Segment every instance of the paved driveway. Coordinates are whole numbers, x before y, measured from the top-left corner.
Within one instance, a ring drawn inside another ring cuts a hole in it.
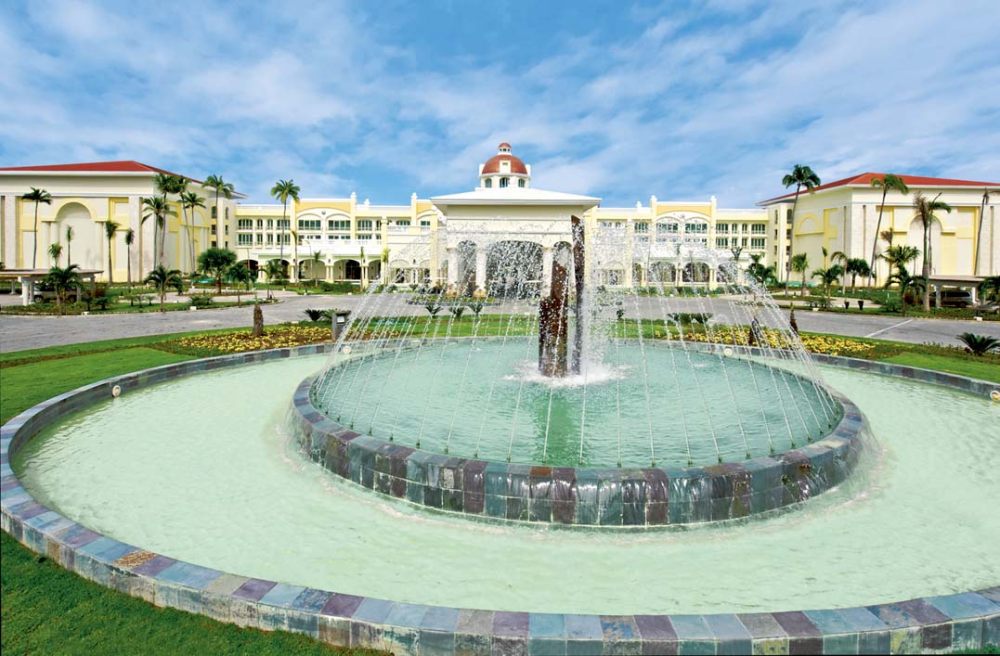
[[[252,307],[181,312],[54,317],[0,316],[0,352],[5,352],[90,341],[222,328],[249,327],[252,323]],[[957,344],[956,335],[968,331],[1000,338],[1000,323],[926,319],[906,319],[896,316],[841,315],[833,313],[799,311],[796,315],[801,330],[853,336],[866,336],[915,343]],[[301,296],[282,295],[280,304],[262,306],[266,324],[303,320],[305,308],[327,309],[332,308],[355,310],[364,296],[329,295]],[[405,295],[394,294],[368,300],[380,315],[424,315],[423,307],[405,304]],[[727,301],[717,299],[698,301],[670,299],[679,306],[668,311],[704,311],[722,314],[733,312],[734,306]],[[625,307],[627,317],[661,318],[664,312],[659,299],[640,297],[634,307]],[[517,302],[490,311],[534,312],[535,305]]]

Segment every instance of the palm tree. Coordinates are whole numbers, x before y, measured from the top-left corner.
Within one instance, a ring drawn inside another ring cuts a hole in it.
[[[974,275],[978,275],[979,269],[980,252],[982,243],[982,229],[985,222],[985,210],[990,201],[990,188],[984,188],[979,216],[979,223],[977,229],[977,236],[974,251],[976,259],[974,263]]]
[[[996,301],[1000,300],[1000,276],[992,276],[984,279],[977,288],[983,301]]]
[[[323,255],[321,251],[316,251],[311,255],[311,259],[313,263],[312,268],[313,278],[314,286],[318,280],[317,271],[318,267],[323,264]],[[363,257],[363,251],[362,253],[362,259]]]
[[[34,225],[33,232],[34,244],[32,258],[32,269],[35,269],[37,265],[37,256],[39,240],[38,235],[38,210],[40,202],[51,206],[52,200],[51,194],[45,190],[32,187],[28,193],[21,197],[25,200],[34,202]]]
[[[62,251],[62,247],[59,242],[55,242],[50,245],[48,249],[48,253],[52,261],[52,266],[58,266],[58,261]]]
[[[981,356],[995,349],[1000,349],[1000,339],[989,336],[981,335],[966,332],[958,335],[958,339],[966,346],[966,351],[976,356]]]
[[[283,204],[283,211],[281,227],[282,228],[281,237],[279,241],[279,259],[283,261],[283,250],[285,238],[285,232],[288,228],[287,209],[288,200],[291,199],[298,203],[300,188],[294,184],[294,180],[280,180],[275,183],[270,192],[272,196]]]
[[[845,271],[839,264],[835,264],[828,267],[816,269],[812,272],[812,277],[819,278],[823,286],[826,306],[829,306],[830,294],[830,290],[831,286],[837,283]]]
[[[164,253],[164,244],[166,216],[176,214],[170,207],[164,196],[155,196],[148,198],[144,198],[143,203],[144,213],[140,225],[144,224],[147,219],[154,218],[154,258],[157,266],[162,266]],[[159,249],[157,252],[157,244],[159,244]],[[140,261],[140,269],[143,268]]]
[[[297,251],[298,241],[298,233],[295,229],[290,229],[292,252],[292,262],[293,280],[298,280],[300,277],[298,269]]]
[[[214,277],[217,289],[217,294],[221,295],[223,279],[228,271],[237,263],[237,257],[236,253],[228,249],[214,247],[204,251],[199,255],[198,262],[198,269]]]
[[[809,166],[796,164],[790,174],[786,174],[782,179],[782,183],[785,188],[795,185],[795,192],[789,227],[789,251],[794,253],[792,240],[794,237],[794,221],[797,204],[801,190],[804,188],[811,193],[813,189],[821,184],[821,180]]]
[[[751,261],[747,268],[747,273],[762,286],[766,286],[770,283],[774,282],[776,278],[776,271],[774,265],[766,266],[762,264],[763,253],[754,253],[749,256]]]
[[[872,254],[870,264],[870,269],[868,286],[872,286],[872,277],[875,273],[875,267],[877,254],[878,238],[880,235],[881,225],[887,193],[890,191],[896,191],[905,195],[909,193],[909,188],[899,176],[892,174],[885,174],[880,178],[876,177],[871,182],[871,188],[882,189],[882,200],[880,205],[875,233],[876,237],[873,241]],[[888,240],[891,247],[891,236]]]
[[[935,222],[939,222],[934,212],[941,210],[951,213],[951,206],[938,199],[928,200],[918,191],[913,204],[916,218],[920,220],[923,228],[923,238],[924,254],[922,270],[922,275],[925,281],[923,305],[925,312],[930,312],[930,289],[929,280],[932,269],[932,256],[930,238],[931,227]]]
[[[120,226],[117,222],[111,221],[105,222],[105,234],[108,241],[108,282],[113,284],[112,254],[114,237]]]
[[[187,225],[190,259],[192,270],[193,271],[196,265],[193,226],[195,214],[194,212],[195,208],[205,208],[204,198],[198,196],[196,192],[185,192],[180,195],[182,207],[185,211],[185,220],[188,209],[191,213],[190,221]]]
[[[176,214],[169,209],[168,194],[182,194],[186,189],[188,181],[181,176],[160,173],[154,176],[154,186],[159,193],[164,205],[167,209],[163,214],[164,219],[161,221],[157,221],[157,226],[161,232],[159,243],[159,263],[161,266],[164,259],[164,255],[166,231],[166,223],[165,218],[167,214]]]
[[[263,270],[264,274],[267,278],[269,283],[272,284],[277,280],[281,280],[285,279],[285,268],[281,260],[270,259],[266,262]],[[272,298],[271,288],[268,288],[267,293],[268,299]]]
[[[249,268],[245,262],[239,262],[232,265],[226,272],[226,276],[230,282],[234,283],[237,294],[237,305],[240,305],[241,285],[246,285],[248,291],[253,281],[253,275]]]
[[[160,305],[160,311],[164,312],[165,295],[170,288],[175,288],[183,285],[183,279],[179,270],[174,269],[168,270],[161,264],[153,269],[144,280],[145,284],[151,284],[157,291],[159,295]]]
[[[907,300],[908,292],[913,291],[914,294],[921,294],[927,287],[926,281],[923,277],[910,275],[907,269],[904,265],[897,264],[897,271],[888,278],[886,283],[886,287],[894,284],[898,285],[901,303],[902,316],[906,316]]]
[[[800,296],[805,297],[807,286],[806,279],[807,281],[806,275],[809,266],[808,257],[806,253],[801,253],[792,256],[790,263],[792,271],[802,274],[802,286]]]
[[[845,273],[851,276],[851,292],[853,293],[856,288],[856,278],[859,276],[865,277],[870,276],[871,270],[867,261],[863,258],[849,258],[844,266]]]
[[[73,239],[75,234],[72,226],[66,226],[65,236],[67,243],[67,265],[72,264],[71,251],[71,243]]]
[[[216,231],[217,245],[221,247],[225,246],[223,239],[224,231],[218,228],[225,214],[219,206],[220,196],[226,199],[231,199],[234,192],[234,187],[231,183],[225,182],[221,176],[212,174],[208,176],[202,184],[206,188],[215,189]]]
[[[896,246],[890,246],[881,256],[889,265],[891,274],[894,268],[898,271],[905,268],[919,257],[921,251],[915,247],[907,245],[900,245]]]
[[[65,294],[70,291],[79,287],[81,283],[79,275],[77,272],[78,266],[71,264],[64,268],[53,266],[43,280],[46,285],[51,286],[56,295],[57,305],[59,314],[63,315],[63,305]]]
[[[127,260],[127,282],[130,289],[131,287],[131,248],[135,239],[135,233],[134,229],[130,228],[125,232],[124,241],[126,246]]]

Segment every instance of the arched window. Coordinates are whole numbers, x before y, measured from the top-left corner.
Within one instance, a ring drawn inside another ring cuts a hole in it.
[[[499,187],[502,188],[507,188],[509,185],[509,178],[507,177],[501,177],[499,183]]]
[[[526,185],[525,180],[522,178],[518,180],[518,187],[520,188],[524,188]]]
[[[492,188],[492,179],[488,178],[485,180],[484,187],[487,188]]]

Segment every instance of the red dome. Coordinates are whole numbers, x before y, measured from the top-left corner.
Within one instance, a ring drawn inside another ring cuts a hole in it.
[[[510,154],[499,154],[490,158],[484,165],[482,170],[482,174],[501,173],[501,162],[506,161],[510,162],[509,173],[527,175],[527,170],[526,166],[521,159]]]

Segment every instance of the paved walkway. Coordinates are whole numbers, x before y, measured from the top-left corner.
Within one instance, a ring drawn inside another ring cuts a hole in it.
[[[248,327],[252,324],[252,307],[181,312],[53,317],[40,317],[0,315],[0,352],[6,352],[100,340],[223,328]],[[805,331],[885,339],[914,343],[958,344],[956,336],[965,331],[1000,338],[1000,322],[982,322],[928,319],[908,319],[897,316],[859,315],[798,311],[796,316],[799,327]],[[306,308],[327,309],[333,308],[355,310],[364,296],[330,295],[303,296],[279,293],[281,303],[262,306],[266,324],[303,320]],[[371,302],[378,303],[377,312],[384,315],[422,315],[426,313],[422,306],[406,304],[404,294],[392,294]],[[635,308],[626,308],[626,317],[663,318],[658,298],[640,297]],[[678,309],[711,312],[721,315],[734,310],[727,301],[714,299]],[[534,311],[534,304],[518,303],[489,310],[507,312]]]

